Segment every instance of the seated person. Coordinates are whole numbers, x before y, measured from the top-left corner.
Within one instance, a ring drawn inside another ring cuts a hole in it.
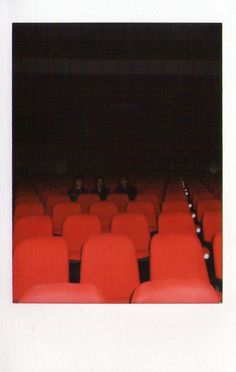
[[[88,192],[88,191],[84,186],[84,179],[81,177],[76,177],[75,181],[74,186],[69,189],[68,192],[69,198],[70,196],[71,201],[77,201],[77,199],[80,194],[84,194]]]
[[[101,200],[106,200],[108,193],[109,195],[110,190],[105,185],[104,179],[100,177],[98,177],[95,182],[95,187],[91,190],[91,194],[92,193],[98,194]]]
[[[116,189],[116,193],[126,193],[131,201],[135,199],[137,194],[137,190],[136,187],[130,184],[129,184],[128,180],[125,176],[121,176],[117,186]]]

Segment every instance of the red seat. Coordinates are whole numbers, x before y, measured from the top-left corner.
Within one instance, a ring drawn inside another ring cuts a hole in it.
[[[17,302],[19,298],[23,293],[26,290],[35,285],[65,282],[68,282],[69,278],[69,272],[68,257],[66,245],[63,239],[58,237],[39,237],[35,238],[30,238],[20,242],[15,249],[13,259],[13,298],[14,302]]]
[[[165,200],[181,200],[186,201],[186,197],[185,193],[181,190],[182,191],[177,191],[173,192],[171,191],[167,192],[165,196]]]
[[[190,213],[182,212],[161,212],[158,219],[158,232],[161,233],[191,233],[196,234],[196,228],[192,217]]]
[[[51,216],[53,211],[53,209],[55,206],[57,204],[65,202],[69,202],[70,200],[68,195],[64,194],[51,194],[47,197],[45,205],[45,212],[46,214]]]
[[[79,215],[72,215],[66,218],[63,227],[63,237],[67,245],[68,253],[70,260],[80,260],[81,256],[81,250],[84,243],[90,237],[101,233],[101,224],[100,220],[97,216],[88,214],[83,214]]]
[[[126,211],[126,207],[129,202],[129,198],[127,194],[124,194],[112,193],[108,195],[107,200],[108,201],[113,202],[117,205],[118,211],[118,213],[121,213]]]
[[[90,214],[97,215],[99,218],[101,222],[102,232],[109,232],[110,230],[110,226],[112,218],[118,213],[117,207],[115,203],[107,201],[101,201],[99,202],[93,203],[90,207],[89,212]]]
[[[157,195],[156,194],[148,193],[139,193],[138,195],[137,193],[136,200],[139,201],[144,201],[151,202],[153,205],[157,214],[158,213],[160,212],[160,201]]]
[[[190,213],[190,211],[188,203],[186,200],[178,200],[172,199],[174,200],[167,200],[163,201],[161,210],[163,211],[161,212],[181,212]]]
[[[134,290],[140,283],[139,278],[138,266],[133,245],[129,238],[123,235],[117,234],[102,234],[93,237],[86,241],[82,250],[81,268],[80,279],[81,283],[89,284],[91,283],[102,289],[106,302],[111,303],[128,303],[131,295]]]
[[[216,233],[213,239],[213,252],[215,271],[215,275],[218,279],[222,279],[222,265],[223,267],[222,260],[222,233],[218,232],[219,233]]]
[[[65,203],[60,203],[55,205],[53,209],[52,217],[53,225],[53,230],[54,234],[56,234],[61,235],[62,233],[63,225],[65,220],[69,215],[80,214],[82,213],[82,210],[80,204],[76,202],[63,202]]]
[[[206,199],[204,200],[199,200],[196,207],[197,217],[198,221],[201,221],[203,213],[207,211],[222,211],[222,201],[218,199]]]
[[[201,200],[215,199],[214,194],[209,192],[198,192],[194,194],[193,199],[193,206],[195,210],[197,206],[197,203]]]
[[[138,213],[142,214],[146,217],[148,224],[149,228],[151,231],[156,230],[156,212],[154,207],[152,203],[148,201],[132,201],[127,204],[127,212],[130,213]]]
[[[92,284],[86,284],[64,283],[59,283],[55,284],[51,284],[41,285],[34,286],[29,289],[25,291],[18,301],[20,303],[86,303],[104,303],[105,301],[104,297],[100,289]]]
[[[17,205],[14,212],[14,221],[21,217],[33,215],[43,215],[44,213],[44,208],[41,202],[26,202],[26,203],[22,203]]]
[[[50,217],[49,216],[41,215],[37,215],[35,216],[27,216],[19,218],[16,221],[13,232],[13,247],[15,248],[18,243],[23,240],[28,238],[35,237],[48,237],[52,236],[52,222]]]
[[[127,235],[133,243],[136,251],[137,258],[141,258],[149,256],[149,247],[150,235],[147,220],[142,214],[135,213],[122,213],[124,214],[119,214],[113,217],[111,225],[111,233],[119,233]]]
[[[211,243],[214,235],[218,232],[222,232],[222,211],[218,210],[219,211],[207,211],[203,213],[202,217],[202,221],[203,239],[205,241]]]
[[[212,287],[210,283],[204,280],[198,279],[162,279],[164,280],[159,280],[142,283],[135,291],[130,302],[135,303],[220,303],[222,299],[221,293],[217,291]]]
[[[77,200],[81,206],[83,214],[84,213],[89,213],[90,206],[94,203],[98,202],[100,201],[100,197],[96,194],[91,194],[87,193],[89,194],[83,194],[79,195],[78,200]]]
[[[17,196],[15,199],[15,205],[17,206],[18,204],[25,203],[40,202],[40,200],[39,196],[35,195],[23,195],[21,196]]]
[[[157,234],[152,239],[150,253],[150,276],[151,280],[162,279],[174,279],[195,278],[209,280],[205,263],[202,253],[202,248],[199,239],[194,234]]]

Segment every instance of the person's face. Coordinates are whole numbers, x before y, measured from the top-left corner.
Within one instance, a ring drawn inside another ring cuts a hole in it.
[[[83,180],[79,178],[79,179],[76,180],[75,184],[76,188],[81,188],[83,185]]]
[[[103,181],[100,177],[97,181],[97,186],[98,188],[102,188],[103,186]]]
[[[120,182],[123,187],[126,187],[127,185],[127,179],[125,177],[121,177]]]

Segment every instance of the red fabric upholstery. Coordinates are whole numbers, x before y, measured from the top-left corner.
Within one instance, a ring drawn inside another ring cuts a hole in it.
[[[82,213],[82,210],[80,204],[75,202],[63,202],[65,203],[60,203],[55,205],[53,209],[52,217],[53,225],[53,230],[54,234],[56,234],[61,235],[63,226],[65,220],[69,215],[80,214]]]
[[[18,218],[26,216],[35,215],[43,215],[44,213],[44,208],[41,202],[27,202],[26,203],[22,203],[17,205],[15,209],[14,216],[14,218],[15,222]]]
[[[139,284],[139,277],[138,266],[132,241],[124,235],[116,234],[102,234],[90,238],[84,245],[82,250],[81,269],[80,278],[81,283],[91,283],[102,289],[106,302],[113,303],[128,303],[131,295],[134,290]]]
[[[34,286],[29,289],[25,291],[18,301],[20,303],[91,303],[104,303],[105,301],[104,297],[101,290],[95,286],[91,284],[60,283],[55,284],[51,284]]]
[[[193,197],[193,205],[194,209],[196,209],[198,201],[202,200],[213,199],[215,198],[213,193],[207,192],[197,192],[199,193],[195,193]]]
[[[119,214],[113,217],[111,225],[111,233],[119,233],[124,234],[130,238],[134,245],[136,252],[137,258],[147,257],[149,254],[149,247],[150,235],[147,221],[143,214],[134,213],[122,213],[124,214]]]
[[[165,196],[165,200],[186,200],[186,196],[183,190],[180,191],[172,192],[171,191],[167,192]]]
[[[207,242],[211,242],[213,238],[214,235],[218,232],[222,232],[222,212],[223,211],[220,210],[216,211],[205,211],[202,216],[202,222],[203,236],[203,240]]]
[[[204,200],[199,200],[196,207],[197,217],[198,221],[201,221],[203,213],[207,211],[222,211],[222,201],[218,199],[206,199]]]
[[[151,280],[162,279],[174,279],[195,278],[209,280],[200,242],[195,234],[157,234],[152,239],[150,253],[150,276]]]
[[[80,260],[81,256],[81,250],[84,243],[87,239],[94,235],[101,234],[101,224],[100,220],[97,216],[93,215],[85,214],[79,215],[72,215],[66,218],[63,227],[63,237],[66,243],[68,251],[69,259],[74,260]]]
[[[118,213],[117,207],[115,203],[107,201],[99,201],[101,202],[94,203],[90,206],[89,213],[98,216],[101,222],[102,232],[109,232],[110,230],[110,226],[112,218]]]
[[[22,217],[16,220],[16,221],[13,232],[13,247],[17,247],[15,246],[21,241],[28,238],[37,237],[48,237],[52,236],[52,222],[50,217],[49,216],[41,215],[37,215],[33,216],[28,216]]]
[[[220,303],[222,299],[221,293],[217,291],[212,287],[210,283],[204,280],[198,279],[165,279],[147,282],[140,285],[135,291],[132,297],[131,303]]]
[[[130,213],[138,213],[142,214],[146,217],[148,224],[150,230],[156,230],[156,212],[154,207],[152,203],[148,201],[132,201],[127,204],[127,212]]]
[[[196,228],[192,217],[190,213],[182,212],[161,212],[158,219],[158,232],[161,233],[191,233],[195,234],[196,232]]]
[[[223,267],[222,258],[222,233],[218,232],[219,233],[216,233],[213,239],[213,253],[215,270],[215,274],[218,279],[222,279],[222,265]]]
[[[136,200],[139,201],[144,201],[151,202],[153,205],[157,214],[158,213],[160,212],[160,201],[157,195],[156,194],[148,193],[140,193],[136,196]]]
[[[121,213],[126,211],[126,207],[129,201],[129,198],[127,194],[112,193],[108,195],[107,200],[108,201],[113,202],[117,205],[118,213]]]
[[[14,252],[13,261],[13,297],[14,301],[17,301],[24,291],[35,285],[64,282],[68,282],[69,278],[69,272],[68,257],[66,245],[62,238],[54,237],[38,237],[36,238],[32,238],[21,241],[17,246]]]
[[[89,213],[89,209],[92,204],[96,202],[99,202],[100,200],[99,196],[96,194],[81,194],[80,196],[79,194],[78,200],[77,200],[81,206],[83,214],[84,213]]]
[[[40,202],[40,200],[39,196],[35,195],[23,195],[21,196],[17,196],[15,200],[15,205],[17,206],[18,204],[25,203]]]
[[[46,214],[51,216],[53,211],[54,206],[57,204],[65,202],[69,202],[70,200],[68,195],[64,194],[52,194],[54,195],[49,195],[46,200],[45,206],[45,210]]]
[[[190,208],[189,210],[188,202],[185,200],[178,200],[172,199],[174,200],[167,200],[163,201],[162,206],[162,212],[181,212],[190,213]]]

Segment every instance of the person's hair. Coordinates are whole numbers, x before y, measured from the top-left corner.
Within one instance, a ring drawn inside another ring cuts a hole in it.
[[[101,177],[96,177],[95,182],[95,186],[97,186],[98,179],[99,181],[101,179],[103,183],[103,187],[105,185],[105,181],[103,177],[99,176]]]

